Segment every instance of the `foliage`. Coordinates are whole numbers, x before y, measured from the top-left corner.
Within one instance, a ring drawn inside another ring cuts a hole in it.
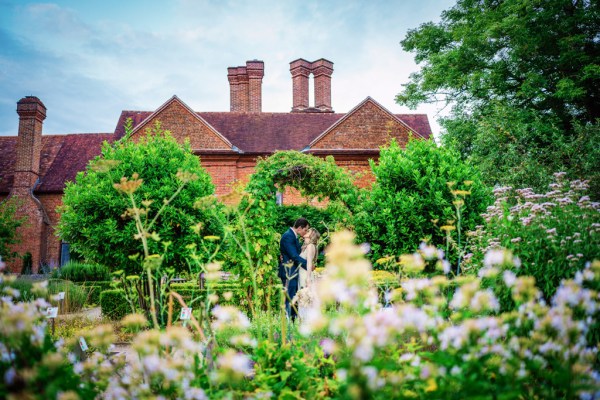
[[[47,286],[48,293],[47,300],[55,306],[59,307],[59,313],[70,313],[80,311],[86,303],[88,298],[88,290],[81,286],[77,285],[70,281],[57,279],[49,279]],[[59,301],[54,301],[50,299],[54,296],[61,292],[64,292],[64,299]]]
[[[187,251],[186,246],[194,243],[200,245],[203,236],[219,234],[221,228],[214,221],[206,209],[194,206],[198,199],[213,194],[214,188],[207,173],[200,165],[199,158],[192,153],[188,143],[181,147],[171,135],[157,125],[136,143],[131,139],[103,145],[102,155],[92,160],[84,172],[78,173],[75,182],[66,185],[58,230],[62,239],[71,244],[72,248],[87,260],[107,266],[112,270],[124,269],[131,273],[142,271],[141,263],[135,258],[145,251],[143,243],[147,242],[149,254],[162,254],[164,263],[176,269],[184,269]],[[148,238],[138,236],[136,213],[148,229]],[[127,131],[132,129],[128,124]]]
[[[75,371],[75,367],[65,353],[61,353],[52,340],[47,330],[47,322],[44,313],[49,304],[41,298],[31,301],[21,301],[20,294],[5,287],[0,302],[0,353],[4,355],[0,359],[0,398],[28,398],[35,399],[58,398],[61,394],[75,396],[82,398],[91,398],[95,397],[94,384],[90,382],[83,382],[80,377]],[[38,296],[44,296],[46,292],[42,282],[34,282],[32,292]],[[11,281],[12,277],[0,274],[0,282]]]
[[[75,282],[104,281],[110,280],[110,272],[108,268],[102,265],[96,264],[85,263],[74,261],[70,261],[59,269],[53,270],[53,278],[69,280]]]
[[[370,242],[374,259],[408,253],[415,251],[423,240],[440,247],[449,241],[459,243],[458,233],[461,228],[474,229],[482,220],[479,214],[484,211],[491,200],[488,189],[483,185],[476,169],[468,163],[462,161],[457,153],[446,148],[438,148],[433,141],[411,140],[404,150],[393,140],[388,147],[381,148],[379,163],[371,165],[376,181],[369,196],[361,203],[361,210],[356,216],[356,231],[360,240]],[[451,251],[451,261],[457,261],[457,250],[448,247]]]
[[[555,182],[550,185],[550,191],[544,194],[536,194],[531,188],[515,189],[508,187],[494,189],[496,200],[485,215],[485,224],[471,234],[472,254],[471,264],[476,266],[481,265],[481,254],[499,247],[510,249],[521,261],[520,267],[511,271],[519,276],[524,275],[534,277],[546,300],[553,296],[561,281],[573,278],[577,272],[583,270],[586,263],[600,258],[600,203],[591,202],[587,194],[588,186],[584,181],[568,181],[563,173],[554,174]]]
[[[279,257],[279,241],[281,232],[276,232],[278,209],[276,203],[276,192],[283,193],[286,187],[294,188],[304,197],[315,197],[319,200],[328,199],[336,204],[331,206],[331,210],[336,209],[336,215],[344,215],[343,208],[354,210],[358,199],[358,189],[354,186],[352,177],[342,168],[338,167],[331,156],[325,159],[294,151],[277,152],[268,158],[259,160],[246,188],[246,193],[236,210],[232,211],[228,221],[223,225],[229,225],[225,251],[224,267],[239,276],[243,292],[247,294],[247,306],[254,316],[258,308],[265,308],[267,303],[266,298],[278,298],[278,291],[273,290],[279,282],[276,271]]]
[[[91,304],[98,305],[100,301],[100,292],[111,289],[113,282],[111,281],[91,281],[85,282],[79,285],[84,288],[88,293],[88,298],[87,296],[86,304],[91,305]]]
[[[398,102],[413,107],[422,102],[443,102],[454,105],[451,116],[442,123],[447,131],[446,142],[460,149],[462,154],[488,163],[481,169],[488,184],[534,185],[538,190],[545,186],[543,171],[566,170],[578,178],[586,178],[585,174],[594,172],[591,166],[582,171],[580,165],[593,164],[598,171],[598,150],[592,148],[594,142],[579,133],[590,128],[597,133],[600,104],[600,42],[596,39],[600,26],[600,9],[595,2],[558,0],[535,2],[527,0],[510,0],[499,2],[460,0],[450,9],[443,12],[439,23],[428,22],[410,31],[401,43],[405,51],[415,52],[415,61],[421,65],[420,71],[413,74],[397,98]],[[532,181],[527,182],[523,169],[535,172]],[[591,154],[578,152],[582,147],[591,150]],[[542,168],[540,173],[535,169],[536,165]]]
[[[129,313],[129,310],[125,296],[125,292],[120,289],[112,289],[110,290],[106,290],[100,293],[100,304],[101,310],[103,315],[110,319],[114,320],[118,320],[122,318]]]
[[[219,305],[210,310],[210,335],[191,334],[189,329],[173,325],[165,330],[143,330],[134,338],[131,349],[140,362],[127,363],[124,358],[109,356],[110,345],[116,339],[113,326],[104,325],[72,335],[56,344],[50,341],[42,313],[46,302],[20,303],[10,291],[1,297],[0,318],[1,343],[14,358],[0,359],[0,394],[33,398],[56,397],[55,387],[64,392],[73,391],[83,398],[269,398],[416,398],[429,399],[452,398],[595,398],[600,379],[592,364],[598,353],[597,343],[586,341],[585,334],[595,327],[600,316],[597,290],[600,286],[600,261],[589,264],[572,280],[564,281],[550,303],[545,303],[530,277],[512,277],[508,273],[514,260],[507,257],[486,256],[487,278],[494,273],[504,276],[498,283],[507,287],[517,307],[513,312],[500,313],[497,297],[488,289],[482,288],[482,279],[470,276],[449,279],[445,276],[423,277],[424,271],[403,265],[400,296],[388,307],[381,307],[374,288],[368,285],[371,267],[349,231],[333,235],[324,274],[314,287],[321,301],[312,305],[299,325],[273,332],[272,325],[280,325],[268,314],[259,313],[253,322],[233,306]],[[127,328],[147,326],[147,319],[140,315],[130,315],[121,323]],[[74,347],[81,336],[90,346],[85,359],[73,357]],[[439,263],[441,251],[423,251],[421,255]],[[50,367],[59,373],[41,375],[40,370]]]
[[[353,218],[350,210],[339,201],[329,201],[325,207],[315,207],[308,204],[292,205],[283,205],[277,208],[275,231],[281,233],[285,232],[289,227],[293,226],[296,219],[303,217],[307,219],[313,227],[319,231],[322,237],[327,237],[326,232],[334,232],[344,228],[349,229],[353,228]],[[322,245],[326,245],[325,241]]]
[[[20,238],[17,233],[17,228],[21,226],[25,221],[25,217],[16,218],[15,214],[19,205],[19,201],[17,197],[11,197],[8,199],[0,202],[0,258],[9,261],[17,255],[14,251],[11,251],[10,246],[20,242]]]
[[[479,167],[485,182],[491,185],[500,184],[516,187],[529,186],[537,190],[543,190],[551,181],[553,171],[566,170],[571,176],[584,178],[590,181],[592,199],[600,200],[600,149],[596,144],[600,139],[600,124],[575,125],[572,132],[566,134],[559,129],[556,121],[550,116],[537,114],[531,110],[506,107],[495,105],[493,111],[482,117],[456,116],[443,122],[448,132],[441,138],[445,145],[458,150],[462,155],[468,155],[471,162]]]

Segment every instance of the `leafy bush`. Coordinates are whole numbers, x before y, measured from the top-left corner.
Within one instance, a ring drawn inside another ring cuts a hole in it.
[[[101,310],[103,315],[110,319],[115,320],[121,319],[130,312],[127,301],[125,297],[125,291],[118,289],[112,290],[106,290],[100,293],[100,304]]]
[[[201,166],[198,157],[193,154],[188,143],[181,147],[168,132],[164,132],[158,124],[146,135],[136,140],[123,140],[113,144],[105,143],[102,149],[102,155],[92,160],[84,172],[78,173],[75,182],[68,183],[65,189],[58,230],[62,239],[70,243],[73,249],[88,260],[117,269],[124,269],[129,273],[141,273],[140,261],[134,256],[144,254],[134,218],[135,211],[140,213],[140,219],[148,226],[148,254],[161,254],[164,264],[177,269],[184,268],[188,245],[195,243],[200,246],[204,242],[203,237],[209,235],[220,235],[221,228],[211,216],[220,206],[211,201],[206,208],[196,201],[215,192],[209,175]],[[163,203],[174,196],[171,202]],[[132,209],[132,200],[137,205]],[[209,256],[203,253],[201,257]]]
[[[53,270],[53,278],[69,280],[75,282],[100,281],[105,281],[110,280],[110,272],[107,267],[97,264],[92,264],[73,261],[69,261],[59,269]]]
[[[12,197],[8,199],[0,202],[0,259],[8,261],[15,257],[17,254],[10,250],[10,246],[14,244],[19,243],[20,239],[17,233],[17,228],[22,225],[25,220],[23,217],[19,218],[15,218],[15,214],[19,204],[18,197]]]
[[[454,242],[459,242],[458,232],[465,229],[474,229],[476,225],[482,222],[481,214],[491,202],[490,191],[483,185],[476,168],[462,161],[457,153],[447,149],[437,147],[434,141],[414,140],[409,141],[405,149],[400,148],[396,141],[392,141],[389,146],[381,149],[379,163],[370,162],[376,181],[369,196],[362,203],[360,209],[356,216],[356,230],[359,240],[371,243],[372,255],[374,259],[414,252],[424,239],[437,247],[447,243],[448,236],[439,226],[454,230],[449,233]],[[464,202],[460,206],[460,218],[457,214],[457,201]],[[452,262],[457,259],[457,251],[450,253]]]
[[[555,173],[555,182],[550,185],[551,191],[544,194],[537,194],[530,188],[516,190],[509,187],[497,188],[494,192],[496,200],[493,206],[484,214],[486,223],[470,233],[473,256],[470,264],[476,266],[481,265],[482,254],[492,249],[499,247],[510,249],[521,261],[521,266],[512,271],[518,275],[526,275],[533,276],[547,300],[551,297],[562,280],[574,277],[576,272],[582,270],[586,263],[600,258],[600,204],[590,201],[587,182],[579,180],[568,182],[564,173]]]

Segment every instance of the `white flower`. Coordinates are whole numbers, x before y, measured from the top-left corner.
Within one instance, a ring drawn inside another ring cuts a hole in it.
[[[217,359],[217,364],[221,369],[230,371],[236,374],[240,374],[246,376],[250,376],[254,374],[254,371],[252,367],[252,362],[248,355],[242,353],[238,353],[230,349]]]
[[[509,270],[505,270],[503,274],[503,279],[506,286],[511,287],[515,284],[517,278],[515,274],[511,271]]]

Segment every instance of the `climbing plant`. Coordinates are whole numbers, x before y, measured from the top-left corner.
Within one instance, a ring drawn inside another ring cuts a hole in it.
[[[266,303],[267,297],[275,295],[266,290],[278,282],[276,271],[279,255],[279,240],[281,232],[277,232],[278,216],[278,207],[276,203],[276,193],[284,191],[286,187],[294,188],[304,197],[315,197],[319,200],[327,199],[348,209],[350,214],[355,207],[360,191],[353,183],[353,177],[349,172],[336,165],[333,157],[322,158],[294,151],[280,151],[267,158],[258,160],[255,171],[247,185],[243,196],[230,225],[230,244],[237,246],[238,251],[229,251],[228,261],[233,271],[240,275],[240,283],[246,295],[246,300],[252,313],[259,306]]]

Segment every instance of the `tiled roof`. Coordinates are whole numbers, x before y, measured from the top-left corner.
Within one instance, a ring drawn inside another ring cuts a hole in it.
[[[199,112],[197,114],[243,152],[268,154],[277,150],[302,150],[322,133],[346,115],[337,113],[250,113],[228,112]],[[140,124],[154,112],[148,111],[123,111],[117,124],[114,134],[104,133],[92,134],[43,135],[40,168],[41,184],[37,187],[36,192],[62,192],[67,181],[74,181],[77,172],[84,170],[88,162],[100,153],[103,140],[114,141],[124,136],[124,124],[127,118],[132,118],[134,127]],[[17,137],[12,137],[0,137],[0,193],[7,194],[12,188]],[[431,137],[431,130],[426,114],[394,114],[411,128],[426,138]]]
[[[42,135],[42,147],[40,165],[40,185],[36,188],[36,192],[62,192],[67,181],[74,181],[77,172],[84,170],[89,160],[100,154],[102,143],[106,140],[111,141],[114,135],[105,133],[91,134]],[[17,137],[0,137],[0,193],[8,193],[13,183],[14,166],[15,162]]]
[[[226,137],[238,148],[247,153],[269,153],[279,150],[301,150],[309,144],[311,140],[341,118],[345,114],[323,113],[243,113],[221,112],[207,112],[198,114]]]
[[[38,192],[61,192],[64,188],[66,182],[70,181],[74,181],[77,173],[85,169],[89,161],[100,154],[103,141],[113,141],[114,134],[104,134],[74,134],[64,135],[60,148],[48,169],[46,174],[42,175],[41,185],[37,189]],[[51,140],[47,140],[44,144],[44,149],[46,148]],[[48,139],[53,138],[50,135]]]
[[[269,153],[279,150],[302,150],[323,132],[346,114],[334,113],[263,113],[215,112],[197,112],[200,116],[233,144],[246,153]],[[431,130],[426,114],[394,114],[411,128],[426,138],[430,138]],[[115,132],[115,137],[120,139],[124,134],[124,124],[127,118],[132,118],[134,127],[138,125],[153,113],[149,111],[123,111],[119,119]]]

